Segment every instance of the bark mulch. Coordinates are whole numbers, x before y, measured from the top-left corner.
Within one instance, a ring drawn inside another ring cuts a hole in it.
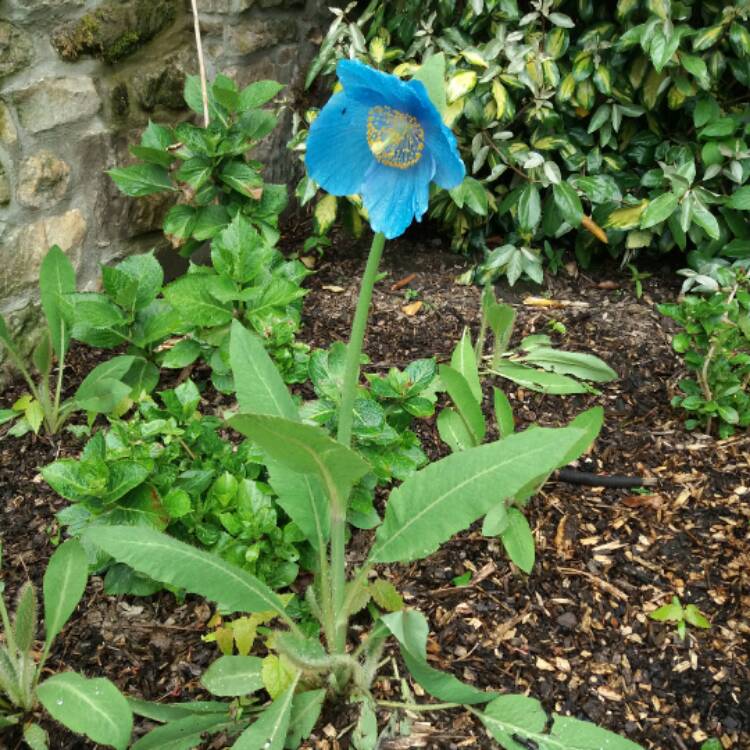
[[[621,376],[596,395],[562,397],[537,394],[503,382],[521,428],[529,424],[561,425],[592,404],[605,408],[605,428],[580,468],[607,474],[639,475],[656,480],[646,494],[549,482],[526,509],[537,541],[537,562],[530,577],[513,568],[497,540],[483,538],[476,527],[454,539],[425,561],[385,569],[407,601],[427,614],[432,630],[428,651],[431,663],[471,683],[503,692],[525,692],[542,700],[547,709],[598,722],[653,750],[692,750],[708,737],[718,737],[725,749],[750,749],[750,435],[743,433],[724,441],[685,431],[669,400],[683,371],[669,344],[671,323],[660,316],[654,303],[674,297],[679,289],[672,270],[656,268],[640,300],[616,267],[571,277],[564,272],[539,288],[498,289],[501,296],[518,307],[515,341],[531,333],[549,333],[551,319],[563,323],[567,333],[552,337],[563,348],[597,353]],[[104,596],[99,579],[92,577],[84,599],[53,651],[48,672],[74,668],[90,676],[107,675],[127,693],[162,702],[202,697],[198,677],[218,652],[200,638],[213,611],[192,595],[179,602],[167,592],[146,599]],[[467,264],[430,241],[401,241],[387,248],[366,344],[371,368],[384,369],[432,354],[446,360],[465,325],[478,326],[479,289],[454,284]],[[58,533],[54,514],[66,504],[43,483],[38,468],[60,456],[75,455],[81,445],[65,432],[54,439],[30,437],[0,441],[0,538],[3,544],[3,576],[11,596],[27,576],[39,584]],[[310,281],[302,339],[323,347],[347,334],[365,254],[360,248],[325,257]],[[383,748],[494,748],[480,724],[468,712],[455,711],[414,715],[410,737],[386,741]],[[690,629],[683,643],[672,625],[652,622],[646,614],[675,596],[696,604],[713,623],[709,631]],[[306,748],[349,748],[352,711],[331,709]],[[404,668],[393,649],[375,688],[378,698],[402,701]],[[73,350],[68,385],[79,383],[98,356],[82,347]],[[431,459],[447,454],[430,419],[418,427]],[[90,748],[94,745],[45,724],[52,731],[52,748]],[[525,305],[526,292],[562,303],[558,308]],[[413,273],[412,294],[390,286]],[[17,383],[0,397],[4,406],[22,391]],[[470,585],[456,588],[451,579],[470,570]],[[368,542],[362,537],[353,540],[353,561]],[[16,748],[19,737],[5,734],[0,747]],[[402,308],[421,300],[422,308],[410,316]],[[419,701],[422,689],[407,681]]]

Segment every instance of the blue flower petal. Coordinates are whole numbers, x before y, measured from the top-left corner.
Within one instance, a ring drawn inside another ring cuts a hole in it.
[[[378,71],[356,60],[341,60],[337,66],[337,75],[347,95],[369,106],[386,105],[398,110],[411,114],[421,106],[418,95],[396,76]]]
[[[423,82],[416,80],[410,80],[406,85],[418,95],[421,105],[419,111],[413,113],[419,120],[425,132],[426,147],[430,150],[435,162],[436,168],[434,180],[441,188],[450,189],[457,186],[463,181],[466,172],[464,164],[460,157],[457,147],[456,139],[451,131],[443,122],[439,113],[432,103]]]
[[[345,93],[339,93],[332,97],[312,123],[308,137],[305,161],[310,177],[329,193],[339,196],[359,193],[364,178],[375,159],[367,143],[367,120],[369,107],[351,98]]]
[[[414,220],[420,221],[427,209],[429,201],[429,185],[435,171],[435,164],[430,154],[425,153],[415,166],[405,170],[387,166],[374,161],[367,174],[362,189],[363,203],[368,212],[372,231],[383,233],[387,239],[392,239],[402,234]]]

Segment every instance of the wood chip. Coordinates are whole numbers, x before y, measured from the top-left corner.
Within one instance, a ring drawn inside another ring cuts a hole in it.
[[[419,312],[423,305],[423,301],[418,300],[403,307],[402,308],[402,312],[406,315],[410,317],[414,316]]]

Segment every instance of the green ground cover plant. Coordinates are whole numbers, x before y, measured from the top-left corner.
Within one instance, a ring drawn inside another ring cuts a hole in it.
[[[38,433],[42,427],[48,435],[57,434],[75,412],[85,412],[91,421],[98,414],[113,413],[126,406],[131,393],[138,388],[139,374],[145,361],[133,356],[118,356],[98,365],[90,372],[70,398],[63,399],[63,379],[65,368],[65,356],[69,348],[73,332],[68,316],[66,298],[75,291],[75,272],[69,259],[59,247],[53,246],[45,256],[40,269],[40,293],[45,325],[40,339],[29,358],[24,356],[21,345],[13,340],[4,319],[0,315],[0,342],[8,352],[10,360],[22,376],[29,390],[7,409],[0,409],[0,425],[11,423],[8,434],[19,437],[30,431]]]
[[[692,377],[684,378],[679,382],[680,393],[673,397],[672,404],[688,412],[687,429],[701,428],[710,434],[715,426],[719,437],[724,438],[733,435],[736,428],[750,426],[750,288],[745,269],[720,266],[709,276],[709,269],[703,269],[705,273],[688,277],[688,282],[704,290],[704,294],[693,293],[682,296],[678,302],[658,305],[660,312],[676,321],[682,330],[673,337],[673,347],[682,357]]]
[[[29,580],[19,590],[14,615],[11,619],[3,597],[4,584],[0,581],[0,632],[4,636],[0,648],[0,730],[23,722],[23,739],[29,750],[47,750],[50,742],[47,733],[35,719],[41,706],[55,719],[74,732],[85,735],[97,743],[123,750],[127,747],[132,730],[133,716],[126,700],[110,680],[103,678],[89,678],[74,672],[58,673],[40,682],[51,647],[75,609],[84,593],[88,576],[88,565],[85,552],[76,540],[68,540],[57,549],[50,559],[44,576],[43,595],[45,638],[41,655],[34,650],[38,626],[37,591]]]

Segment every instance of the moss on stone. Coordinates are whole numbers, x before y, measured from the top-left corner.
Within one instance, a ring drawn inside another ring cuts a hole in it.
[[[74,61],[84,54],[90,54],[109,63],[114,63],[130,55],[175,19],[177,10],[177,0],[127,0],[123,2],[113,2],[109,0],[76,21],[59,26],[52,34],[52,43],[64,60]]]
[[[111,92],[110,99],[113,113],[116,117],[121,119],[127,116],[130,108],[128,86],[122,82],[114,86]]]

